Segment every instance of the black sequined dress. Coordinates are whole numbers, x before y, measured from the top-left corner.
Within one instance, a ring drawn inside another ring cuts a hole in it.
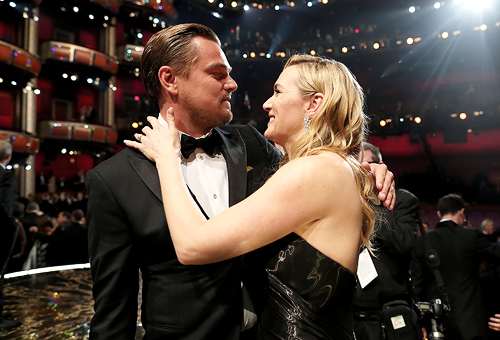
[[[295,234],[291,234],[267,247],[273,249],[275,254],[267,263],[266,268],[268,279],[267,300],[259,320],[258,333],[258,339],[312,340],[321,339],[344,340],[354,340],[351,306],[356,282],[354,275],[337,263],[324,255]]]

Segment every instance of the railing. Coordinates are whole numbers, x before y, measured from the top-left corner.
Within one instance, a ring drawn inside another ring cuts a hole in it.
[[[54,41],[45,41],[40,46],[41,56],[42,60],[51,60],[71,63],[88,65],[88,66],[100,69],[113,75],[117,73],[119,61],[114,58],[101,52],[77,45],[73,44]]]
[[[41,65],[40,61],[38,56],[34,55],[23,49],[15,45],[0,40],[0,63],[11,65],[24,71],[34,76],[38,76],[40,71]]]
[[[11,143],[13,148],[13,151],[23,153],[30,154],[34,154],[38,153],[40,144],[40,139],[28,134],[24,134],[16,131],[0,130],[0,140],[5,140]]]
[[[113,144],[117,141],[117,131],[114,129],[106,126],[66,121],[44,120],[38,122],[38,131],[40,138],[49,139],[71,140],[78,141],[84,141]]]

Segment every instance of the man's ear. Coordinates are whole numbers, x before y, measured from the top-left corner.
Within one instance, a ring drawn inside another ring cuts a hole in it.
[[[441,219],[442,219],[442,217],[440,213],[441,212],[437,212],[438,217]]]
[[[309,104],[306,113],[309,117],[313,117],[319,110],[323,103],[324,99],[324,94],[317,92],[319,93],[316,93],[310,97]]]
[[[173,69],[169,66],[163,66],[159,69],[158,74],[161,86],[171,95],[175,96],[178,92],[175,73],[174,73]]]

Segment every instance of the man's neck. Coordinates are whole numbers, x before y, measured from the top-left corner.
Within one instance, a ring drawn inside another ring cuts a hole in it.
[[[448,221],[451,221],[460,226],[460,223],[458,214],[453,215],[449,214],[447,215],[442,216],[440,222]]]
[[[209,135],[211,133],[212,129],[205,133],[193,132],[190,133],[185,127],[185,125],[181,124],[181,128],[177,125],[182,122],[176,120],[176,126],[178,130],[181,134],[183,134],[196,138],[204,137]],[[161,125],[168,128],[168,124],[166,120],[166,114],[160,113],[158,120]]]

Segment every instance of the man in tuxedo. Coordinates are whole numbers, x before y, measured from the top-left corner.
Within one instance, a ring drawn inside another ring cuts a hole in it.
[[[143,279],[141,320],[147,340],[164,339],[236,339],[248,337],[248,331],[241,331],[253,325],[252,313],[243,313],[243,296],[238,259],[200,266],[185,266],[179,263],[170,237],[161,197],[159,178],[155,165],[138,151],[128,148],[87,173],[89,252],[95,304],[95,312],[90,329],[90,339],[134,339],[137,319],[137,300],[139,285],[139,268]],[[220,46],[220,41],[213,31],[203,25],[185,24],[169,27],[153,35],[146,45],[141,58],[141,73],[143,84],[150,98],[160,109],[159,121],[165,125],[167,109],[173,108],[177,127],[182,134],[182,154],[181,163],[185,180],[195,200],[208,218],[239,202],[259,188],[276,167],[281,155],[266,139],[251,126],[222,126],[232,119],[230,99],[237,86],[229,74],[231,68]],[[391,205],[393,192],[389,189],[393,176],[382,167],[375,170],[379,180],[385,183],[382,191]]]
[[[10,320],[3,313],[3,294],[4,276],[7,270],[7,266],[12,254],[19,228],[19,224],[15,219],[13,215],[13,207],[16,196],[16,185],[15,180],[11,172],[5,169],[12,157],[12,145],[3,139],[0,143],[0,330],[19,326],[21,322]]]
[[[454,194],[449,194],[439,199],[437,205],[438,215],[441,219],[434,229],[426,233],[430,244],[430,248],[437,251],[440,261],[439,268],[449,300],[451,311],[444,319],[445,335],[447,339],[466,340],[487,340],[488,318],[481,297],[479,275],[479,263],[485,258],[500,264],[500,246],[489,242],[484,235],[477,229],[463,227],[465,220],[465,203],[461,196]],[[425,256],[425,249],[422,236],[418,236],[414,249],[411,268],[416,294],[419,301],[428,301],[433,298],[443,298],[439,291],[433,271],[426,263]]]
[[[359,279],[353,303],[355,332],[357,340],[382,340],[387,338],[381,322],[381,313],[383,305],[398,300],[405,301],[410,307],[412,303],[412,287],[409,269],[412,257],[412,252],[417,235],[420,204],[418,198],[408,191],[401,189],[396,189],[396,202],[393,211],[381,207],[382,218],[376,219],[379,226],[379,231],[374,241],[374,256],[365,250],[361,255],[358,270]],[[363,143],[364,160],[370,163],[382,163],[382,155],[379,149],[370,143]],[[421,328],[415,328],[412,323],[407,323],[398,332],[405,332],[404,339],[422,339]],[[365,280],[360,276],[368,277]],[[373,275],[368,279],[369,273]]]

